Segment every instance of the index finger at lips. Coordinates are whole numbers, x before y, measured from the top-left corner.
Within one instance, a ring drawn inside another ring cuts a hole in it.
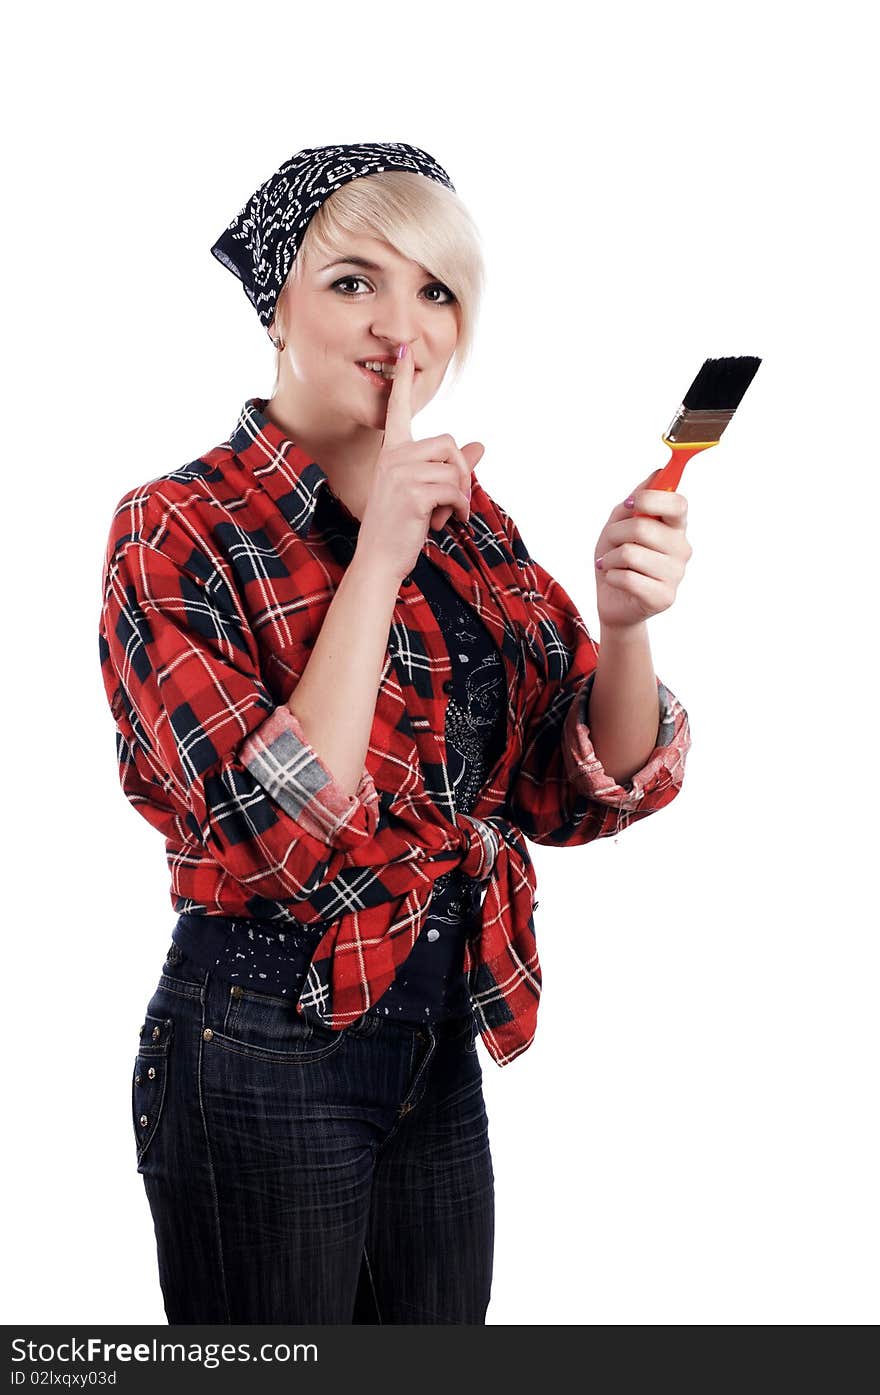
[[[412,439],[412,385],[414,376],[413,355],[408,345],[403,359],[398,360],[386,408],[386,418],[383,444],[392,446]]]

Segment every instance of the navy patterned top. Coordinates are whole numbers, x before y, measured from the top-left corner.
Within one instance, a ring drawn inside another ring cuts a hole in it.
[[[461,599],[438,568],[421,553],[410,575],[434,613],[448,648],[453,674],[446,718],[447,758],[456,811],[470,813],[486,777],[501,755],[506,733],[506,697],[502,658],[476,612]],[[472,1014],[463,967],[464,941],[479,908],[479,885],[455,867],[437,878],[428,917],[398,976],[368,1011],[410,1022],[438,1021]],[[244,987],[297,1000],[314,950],[325,927],[278,928],[272,921],[182,913],[172,933],[173,942],[197,965]],[[356,538],[338,539],[349,557]]]

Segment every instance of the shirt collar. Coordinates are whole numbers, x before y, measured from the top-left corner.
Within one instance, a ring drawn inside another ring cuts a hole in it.
[[[254,397],[246,399],[229,440],[233,451],[271,496],[292,528],[305,540],[311,534],[322,489],[326,484],[325,494],[332,494],[327,474],[318,463],[283,432],[266,414],[267,398]],[[334,496],[337,507],[352,520],[356,522],[343,503]]]
[[[314,528],[316,512],[323,494],[323,505],[335,509],[335,517],[349,525],[349,532],[359,529],[359,522],[333,491],[326,472],[266,415],[267,398],[254,397],[246,399],[229,440],[233,451],[271,496],[292,528],[305,540]],[[435,534],[429,529],[429,536],[443,537],[443,530]],[[470,521],[465,529],[473,532]]]
[[[331,547],[347,564],[354,552],[360,523],[333,491],[326,472],[265,414],[268,399],[253,397],[246,400],[229,441],[238,460],[269,494],[293,530],[304,540],[330,523]],[[522,659],[516,621],[521,615],[521,578],[514,574],[506,586],[501,579],[503,553],[489,523],[477,511],[464,526],[454,516],[438,531],[429,529],[422,554],[438,563],[461,597],[477,611],[512,667],[508,676],[512,683]]]

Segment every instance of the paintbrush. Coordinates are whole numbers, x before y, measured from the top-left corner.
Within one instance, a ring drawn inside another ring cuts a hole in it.
[[[761,363],[761,358],[752,356],[738,356],[705,360],[662,439],[673,450],[670,460],[655,473],[645,488],[676,491],[686,464],[694,454],[717,445]],[[636,516],[651,516],[638,511],[634,511]]]

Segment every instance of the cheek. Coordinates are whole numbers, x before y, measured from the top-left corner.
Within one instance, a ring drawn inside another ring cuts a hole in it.
[[[290,360],[296,376],[302,381],[314,386],[330,383],[334,377],[338,377],[342,361],[341,351],[331,351],[325,343],[311,342],[307,341],[290,350]]]

